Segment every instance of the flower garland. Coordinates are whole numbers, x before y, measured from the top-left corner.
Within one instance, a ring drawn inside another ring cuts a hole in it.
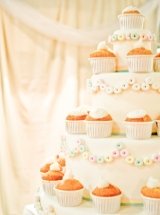
[[[129,89],[133,90],[134,91],[141,91],[146,92],[150,90],[157,91],[155,92],[160,93],[160,84],[156,83],[153,83],[153,81],[151,77],[146,77],[142,83],[138,83],[134,77],[130,77],[127,81],[118,86],[111,86],[104,82],[104,80],[98,80],[93,84],[91,79],[88,80],[87,85],[88,90],[93,93],[96,93],[100,91],[106,92],[108,94],[119,94]]]
[[[118,143],[116,144],[116,148],[109,154],[105,155],[101,155],[101,156],[91,153],[84,140],[81,139],[77,140],[77,146],[73,149],[69,151],[68,156],[71,158],[73,158],[81,155],[83,159],[87,160],[92,163],[99,164],[108,164],[114,161],[115,160],[122,158],[127,164],[132,165],[138,167],[151,166],[151,165],[156,163],[160,164],[160,152],[158,153],[156,153],[150,156],[145,156],[141,158],[138,158],[132,155],[123,143]]]
[[[129,32],[125,33],[115,33],[109,37],[109,41],[111,42],[120,41],[131,41],[129,40],[135,41],[139,40],[144,41],[154,41],[155,39],[155,35],[150,33],[145,33],[131,32],[127,33]]]

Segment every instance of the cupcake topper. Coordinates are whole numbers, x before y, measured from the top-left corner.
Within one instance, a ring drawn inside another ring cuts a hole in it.
[[[109,186],[109,182],[105,179],[102,177],[100,177],[98,182],[97,187],[100,188],[108,187]]]
[[[102,42],[98,43],[97,48],[97,50],[105,49],[111,52],[113,51],[109,48],[108,44],[109,45],[110,44],[105,41],[100,41]]]
[[[63,178],[63,180],[69,179],[73,179],[74,178],[73,174],[71,170],[67,170]]]
[[[149,177],[149,178],[147,182],[147,187],[152,188],[160,187],[160,180],[157,179],[152,177]]]
[[[90,112],[90,116],[94,118],[101,118],[108,115],[107,111],[101,108],[94,108],[96,109],[92,109]]]
[[[135,110],[128,113],[127,116],[129,118],[139,118],[143,117],[147,114],[145,110],[140,110],[142,109],[138,110]]]
[[[77,116],[82,115],[86,115],[88,113],[89,109],[89,107],[84,105],[82,106],[77,107],[71,111],[70,112],[69,114],[72,115]]]
[[[61,170],[60,166],[56,160],[55,162],[53,162],[50,166],[50,170],[53,171],[60,171]]]

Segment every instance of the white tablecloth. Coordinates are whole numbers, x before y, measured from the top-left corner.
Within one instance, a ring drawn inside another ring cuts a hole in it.
[[[23,212],[23,215],[37,215],[39,214],[35,211],[37,210],[35,209],[33,204],[29,204],[31,205],[26,205]]]
[[[59,207],[62,209],[60,210],[58,209],[56,213],[56,215],[73,215],[71,214],[78,215],[76,214],[81,215],[85,214],[84,212],[88,211],[88,215],[96,215],[98,214],[94,211],[93,213],[93,209],[92,207],[91,212],[89,208],[85,208],[87,209],[86,211],[83,205],[81,210],[80,207],[77,207],[77,210],[76,207],[70,208],[65,208]],[[120,212],[115,214],[116,215],[124,215],[122,214],[129,215],[146,215],[144,211],[143,213],[142,207],[138,207],[139,206],[135,207],[121,207],[121,208]],[[23,215],[39,215],[36,211],[33,204],[29,205],[26,205],[23,212]],[[82,213],[81,211],[82,209]]]

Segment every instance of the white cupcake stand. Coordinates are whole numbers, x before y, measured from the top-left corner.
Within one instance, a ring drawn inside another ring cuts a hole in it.
[[[55,213],[44,212],[40,211],[38,213],[38,208],[36,208],[34,204],[26,205],[23,212],[23,215],[101,215],[99,214],[98,214],[93,206],[93,205],[92,201],[88,201],[84,200],[82,201],[81,205],[80,205],[76,207],[62,207],[59,205],[55,196],[49,196],[42,191],[41,190],[39,197],[40,195],[40,200],[42,205],[43,203],[43,209],[47,204],[47,206],[51,206],[54,208],[55,212]],[[143,213],[143,207],[141,206],[121,206],[121,208],[119,212],[114,215],[146,215],[144,211]]]

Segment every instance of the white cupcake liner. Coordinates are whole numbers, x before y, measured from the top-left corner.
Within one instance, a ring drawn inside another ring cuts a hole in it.
[[[111,136],[112,131],[112,127],[113,121],[87,121],[86,119],[86,132],[89,137],[98,138],[103,138]]]
[[[55,189],[55,193],[59,204],[64,207],[71,207],[80,205],[82,201],[83,193],[84,188],[83,190],[83,188],[79,190],[68,191],[60,190],[55,188],[54,191]]]
[[[142,197],[144,205],[144,211],[146,215],[160,215],[160,199],[158,198],[154,198],[146,197],[142,195]]]
[[[114,57],[98,57],[94,58],[89,58],[89,59],[92,69],[93,74],[108,73],[115,72],[116,68],[116,58]]]
[[[158,136],[160,136],[160,120],[156,120],[157,133]]]
[[[122,195],[121,194],[116,196],[110,197],[102,197],[96,196],[92,194],[91,193],[91,198],[92,196],[93,203],[95,207],[98,212],[99,213],[106,214],[111,213],[115,213],[119,211],[120,207],[121,199]]]
[[[158,58],[154,58],[153,64],[154,66],[153,65],[154,68],[155,73],[156,72],[160,72],[160,57]]]
[[[128,68],[129,72],[152,72],[153,70],[153,55],[129,55],[131,56],[127,56],[127,60]]]
[[[51,195],[55,195],[55,191],[54,190],[55,186],[61,182],[61,180],[50,181],[44,180],[42,178],[42,184],[43,190],[46,194]]]
[[[153,121],[149,122],[127,122],[125,121],[124,123],[125,127],[126,137],[130,139],[149,139],[151,137],[152,131]]]
[[[137,29],[143,29],[144,21],[144,16],[139,14],[127,14],[123,15],[124,14],[118,16],[119,20],[120,28],[122,30]]]
[[[83,120],[66,120],[65,123],[65,127],[67,132],[71,134],[82,134],[86,133],[85,125],[85,121]]]

